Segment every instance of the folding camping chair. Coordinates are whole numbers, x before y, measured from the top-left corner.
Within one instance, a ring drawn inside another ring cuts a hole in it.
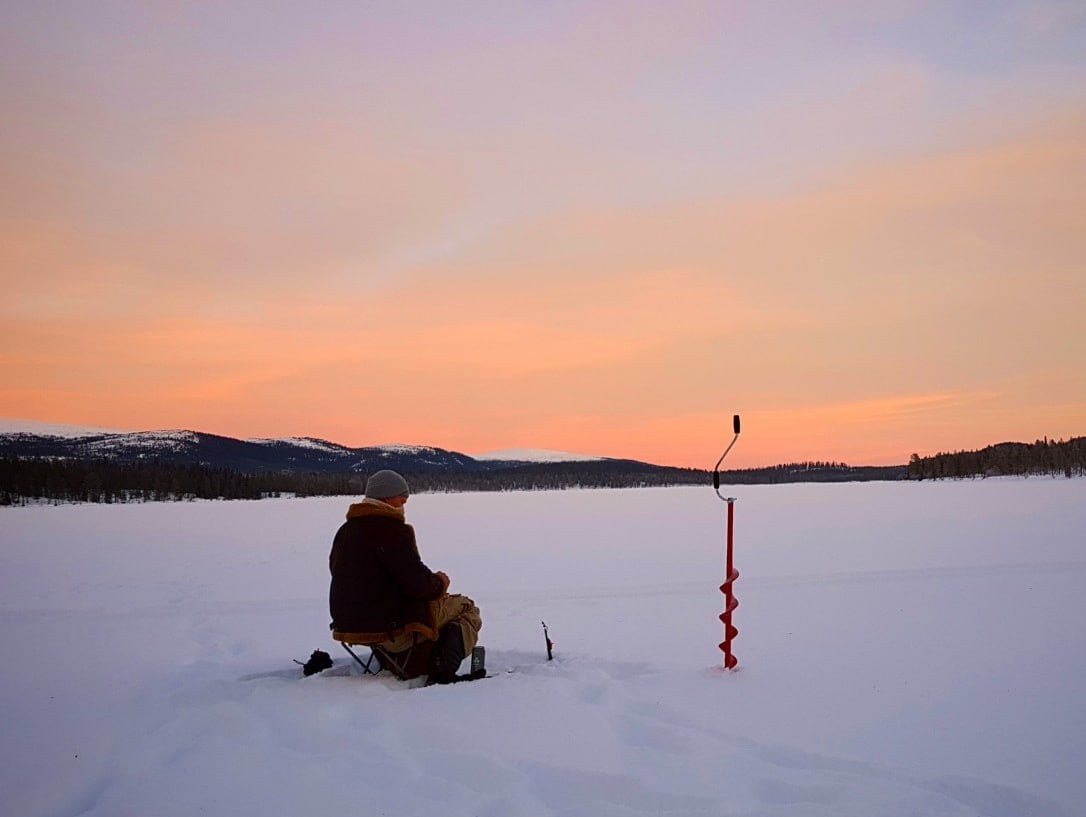
[[[412,643],[407,649],[399,652],[393,652],[380,645],[388,640],[388,633],[348,633],[333,631],[332,636],[334,640],[338,641],[362,669],[363,674],[375,675],[385,668],[400,680],[409,680],[428,674],[430,665],[430,658],[437,635],[432,629],[421,624],[409,624],[407,628],[412,635]],[[350,647],[365,646],[370,648],[370,654],[365,661]],[[378,663],[377,670],[373,669],[372,665],[375,657]]]

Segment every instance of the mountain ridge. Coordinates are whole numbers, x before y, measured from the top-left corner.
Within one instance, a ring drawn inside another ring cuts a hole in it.
[[[24,430],[16,430],[9,422],[0,428],[0,456],[14,459],[105,460],[120,463],[158,461],[178,464],[228,468],[245,472],[363,473],[388,468],[415,473],[490,471],[549,462],[598,462],[608,459],[562,452],[522,451],[496,452],[476,458],[464,453],[434,446],[395,444],[353,447],[316,437],[259,438],[242,439],[186,429],[127,432],[99,431],[84,428],[31,424]],[[637,463],[651,468],[658,467],[650,463]]]

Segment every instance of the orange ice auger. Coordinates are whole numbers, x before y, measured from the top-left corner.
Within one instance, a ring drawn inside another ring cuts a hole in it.
[[[733,563],[733,533],[735,497],[725,497],[719,493],[720,484],[719,467],[737,440],[740,433],[740,415],[734,415],[733,426],[735,436],[714,467],[713,482],[718,497],[727,504],[726,553],[726,578],[719,588],[725,597],[725,610],[719,617],[724,626],[724,639],[718,646],[724,654],[724,661],[723,665],[726,670],[734,670],[739,660],[731,653],[731,642],[738,634],[738,630],[732,623],[732,613],[739,606],[734,594],[733,585],[739,574]]]

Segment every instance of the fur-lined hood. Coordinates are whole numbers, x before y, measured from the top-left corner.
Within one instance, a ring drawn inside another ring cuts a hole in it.
[[[346,515],[346,519],[368,516],[379,516],[397,519],[405,521],[405,512],[402,507],[398,508],[376,499],[366,498],[362,502],[351,504]]]

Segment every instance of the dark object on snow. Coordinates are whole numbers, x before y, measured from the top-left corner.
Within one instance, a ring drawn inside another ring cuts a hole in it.
[[[473,648],[471,656],[470,671],[470,675],[473,680],[485,677],[486,673],[485,664],[485,647],[480,645]]]
[[[553,650],[554,642],[549,638],[549,634],[545,622],[541,622],[543,627],[547,652],[548,661],[553,660]]]
[[[334,665],[333,661],[328,653],[321,650],[314,650],[308,661],[304,663],[295,660],[295,662],[303,667],[303,674],[307,677],[332,667]]]

